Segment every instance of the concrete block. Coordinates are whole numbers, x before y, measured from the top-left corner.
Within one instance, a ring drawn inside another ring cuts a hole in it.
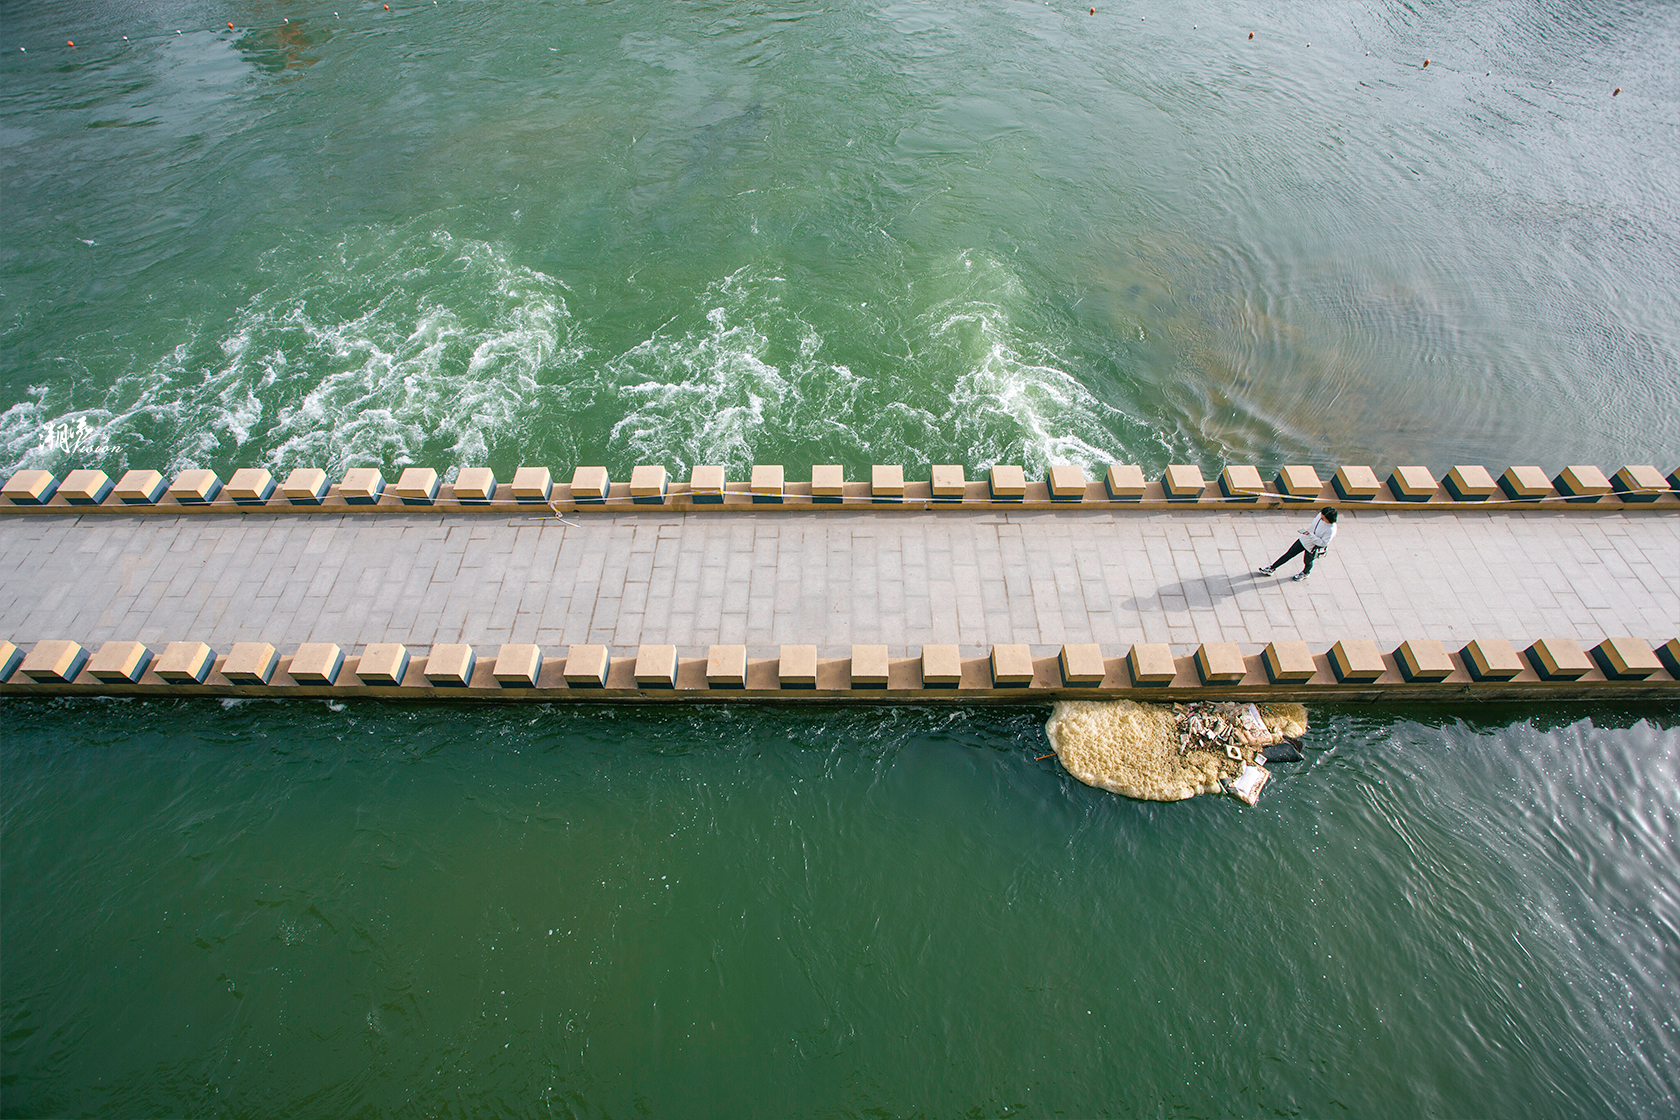
[[[1111,464],[1105,475],[1105,489],[1110,499],[1117,501],[1136,501],[1141,499],[1147,489],[1147,483],[1141,466],[1133,464]]]
[[[106,641],[91,658],[87,667],[92,676],[103,683],[135,683],[144,674],[153,658],[151,651],[142,643],[131,641]]]
[[[785,489],[785,471],[782,465],[756,464],[752,467],[750,479],[750,490],[753,502],[759,504],[780,504],[783,500]]]
[[[1175,464],[1167,467],[1162,480],[1163,488],[1168,499],[1173,500],[1194,500],[1199,498],[1207,485],[1198,465]]]
[[[1329,658],[1338,683],[1366,683],[1377,680],[1386,670],[1386,663],[1373,640],[1340,640],[1329,650]]]
[[[1315,469],[1308,465],[1289,465],[1282,467],[1275,481],[1280,494],[1297,498],[1315,498],[1322,492],[1323,484]]]
[[[1476,639],[1468,644],[1460,653],[1471,676],[1477,681],[1507,681],[1519,675],[1523,669],[1522,661],[1509,642],[1502,639]]]
[[[1011,502],[1024,500],[1026,486],[1024,468],[1018,465],[994,465],[988,472],[989,492],[993,501]]]
[[[886,689],[889,682],[889,658],[887,645],[853,645],[851,657],[851,687],[855,689]]]
[[[1436,682],[1444,680],[1451,675],[1455,667],[1442,641],[1431,640],[1406,640],[1393,653],[1405,679],[1409,682]]]
[[[1592,654],[1607,678],[1614,680],[1641,680],[1647,678],[1662,667],[1656,652],[1643,640],[1627,637],[1606,639],[1593,648]]]
[[[77,642],[60,640],[38,641],[23,660],[21,667],[22,674],[36,683],[47,684],[71,684],[82,671],[88,660],[88,652]]]
[[[1573,639],[1545,638],[1535,642],[1525,651],[1525,655],[1543,680],[1575,680],[1592,670],[1592,661]]]
[[[420,467],[410,467],[404,469],[393,487],[395,493],[405,505],[430,505],[434,503],[440,487],[439,477],[435,469]]]
[[[411,658],[406,646],[400,643],[374,643],[365,646],[355,674],[364,685],[395,687],[401,684],[406,674]]]
[[[1434,496],[1440,486],[1428,466],[1397,466],[1388,481],[1388,487],[1397,500],[1408,502],[1425,502]]]
[[[1511,466],[1500,476],[1499,485],[1508,497],[1514,500],[1532,500],[1546,498],[1553,494],[1553,487],[1543,470],[1536,466]]]
[[[1485,467],[1478,465],[1457,465],[1451,470],[1442,481],[1452,498],[1460,502],[1484,501],[1492,497],[1498,488],[1497,483]]]
[[[924,688],[957,688],[961,682],[961,661],[959,647],[955,645],[923,645],[921,653],[922,684]]]
[[[290,503],[313,505],[320,504],[329,492],[330,484],[325,471],[317,468],[297,468],[290,472],[280,487],[282,493]]]
[[[708,650],[706,673],[707,686],[711,689],[745,689],[747,656],[745,645],[711,645]]]
[[[492,674],[500,688],[535,688],[541,670],[543,659],[541,648],[536,644],[501,644],[493,669]]]
[[[725,467],[721,465],[697,465],[692,468],[690,480],[690,499],[697,504],[723,504],[727,484]]]
[[[1374,471],[1368,466],[1341,466],[1337,471],[1332,481],[1336,492],[1345,501],[1366,501],[1374,499],[1382,489],[1382,485]]]
[[[167,490],[167,485],[162,475],[154,470],[128,470],[117,482],[115,492],[120,502],[133,505],[154,504],[159,501]]]
[[[570,487],[573,500],[581,504],[603,504],[610,494],[611,480],[607,468],[598,466],[585,466],[575,468]]]
[[[568,649],[563,675],[568,687],[604,687],[611,665],[611,658],[606,645],[571,645]]]
[[[1029,686],[1033,680],[1034,670],[1030,646],[1025,644],[999,644],[993,646],[990,655],[990,666],[993,688],[1016,688]]]
[[[230,682],[237,685],[268,685],[278,665],[278,653],[273,645],[265,642],[245,642],[234,644],[223,664],[222,675]]]
[[[269,471],[262,468],[242,468],[233,473],[224,488],[224,494],[236,503],[246,505],[260,505],[267,502],[276,491],[276,483]]]
[[[1226,498],[1241,502],[1258,502],[1259,498],[1266,493],[1262,477],[1257,468],[1251,465],[1231,465],[1224,468],[1219,478],[1220,491]]]
[[[1672,638],[1653,651],[1671,676],[1680,678],[1680,638]]]
[[[1059,660],[1062,679],[1066,685],[1076,687],[1093,687],[1101,684],[1106,674],[1106,667],[1100,645],[1093,643],[1064,645],[1060,651]]]
[[[104,471],[93,469],[80,469],[69,472],[56,492],[72,505],[99,505],[113,492],[114,484]]]
[[[191,505],[208,504],[216,498],[222,489],[222,482],[214,471],[202,469],[189,469],[179,473],[168,488],[168,494],[179,503]]]
[[[1078,502],[1083,500],[1086,488],[1086,478],[1082,467],[1076,464],[1057,464],[1050,467],[1047,477],[1048,487],[1052,501],[1061,502]]]
[[[339,485],[340,496],[349,504],[364,505],[376,505],[385,490],[385,482],[381,472],[375,468],[355,468],[346,472]]]
[[[423,674],[429,684],[436,687],[469,687],[476,668],[476,654],[472,646],[467,644],[443,644],[432,646],[426,661]]]
[[[827,464],[812,466],[812,501],[831,504],[843,502],[844,493],[844,470],[842,465]]]
[[[293,655],[287,672],[298,685],[330,686],[335,684],[343,666],[344,656],[342,649],[336,643],[303,643]]]
[[[1317,665],[1307,643],[1300,641],[1273,641],[1266,646],[1263,657],[1263,661],[1269,678],[1273,684],[1306,682],[1316,675]]]
[[[517,468],[509,486],[510,491],[516,502],[545,503],[551,501],[553,484],[551,473],[548,467],[522,466]]]
[[[931,496],[936,500],[962,500],[965,494],[966,486],[965,468],[961,465],[933,465],[931,475]]]
[[[1666,476],[1668,485],[1673,492],[1680,493],[1680,468],[1676,468]]]
[[[1240,682],[1246,674],[1246,665],[1237,642],[1214,642],[1200,644],[1195,657],[1196,668],[1203,684],[1232,684]]]
[[[1596,502],[1604,495],[1610,493],[1612,488],[1609,481],[1598,467],[1590,465],[1567,466],[1553,481],[1554,488],[1571,502],[1590,503]]]
[[[22,650],[10,641],[0,641],[0,684],[8,681],[21,663],[24,655]]]
[[[1625,502],[1636,503],[1654,502],[1669,491],[1668,481],[1654,465],[1628,465],[1621,468],[1610,480],[1612,488]]]
[[[483,467],[470,467],[459,470],[452,488],[457,501],[468,504],[484,504],[494,499],[497,488],[497,481],[491,468]]]
[[[634,678],[638,688],[675,688],[678,662],[676,645],[640,645],[637,651],[634,670]]]
[[[632,469],[630,484],[630,493],[634,504],[653,505],[664,504],[669,488],[669,473],[663,465],[638,465]]]
[[[215,655],[211,647],[201,642],[177,641],[169,643],[157,658],[152,668],[156,676],[168,684],[203,684],[213,669]]]
[[[1157,643],[1140,643],[1134,645],[1128,655],[1128,665],[1134,681],[1140,685],[1169,685],[1178,673],[1169,645]]]
[[[19,504],[32,505],[43,504],[51,499],[58,486],[56,477],[50,471],[35,469],[15,471],[0,489],[0,496]]]
[[[902,502],[904,495],[904,478],[902,465],[876,465],[871,466],[871,497],[874,502]]]
[[[779,652],[778,671],[779,687],[783,689],[812,689],[816,688],[817,654],[816,645],[782,645]]]

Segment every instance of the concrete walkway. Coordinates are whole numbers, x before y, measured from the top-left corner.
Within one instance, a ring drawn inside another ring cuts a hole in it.
[[[1274,638],[1328,645],[1342,638],[1370,638],[1387,648],[1409,638],[1503,637],[1520,646],[1539,637],[1668,639],[1680,634],[1680,514],[1345,512],[1336,544],[1305,583],[1255,576],[1311,518],[1298,512],[984,512],[801,514],[785,512],[728,514],[568,514],[565,521],[461,514],[0,517],[0,636],[23,644],[45,639],[207,642],[219,650],[237,640],[264,640],[285,651],[304,641],[334,641],[352,652],[369,642],[605,644],[629,653],[640,643],[674,643],[685,656],[722,642],[768,651],[781,644],[816,644],[823,656],[845,656],[851,644],[887,644],[894,656],[912,656],[923,643],[959,643],[965,655],[981,655],[993,643],[1027,642],[1044,654],[1065,642],[1100,642],[1112,656],[1136,642],[1168,642],[1182,655],[1204,641],[1236,641],[1252,653]]]

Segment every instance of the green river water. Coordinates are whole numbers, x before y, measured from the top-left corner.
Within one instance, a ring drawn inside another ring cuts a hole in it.
[[[0,0],[0,469],[545,465],[725,462],[846,465],[1082,461],[1424,465],[1680,462],[1680,5],[1648,1],[1233,4],[808,3],[258,0]],[[7,1116],[1671,1116],[1680,1111],[1680,709],[1603,707],[1314,708],[1305,762],[1283,767],[1256,809],[1218,798],[1152,806],[1084,788],[1045,758],[1044,709],[663,710],[8,701],[0,705],[0,1112]]]

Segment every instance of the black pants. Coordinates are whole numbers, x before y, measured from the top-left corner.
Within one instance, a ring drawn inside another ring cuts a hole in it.
[[[1304,563],[1303,574],[1310,574],[1317,554],[1315,550],[1309,549],[1298,539],[1286,552],[1270,566],[1275,570],[1280,567],[1293,557],[1299,554],[1304,554]]]

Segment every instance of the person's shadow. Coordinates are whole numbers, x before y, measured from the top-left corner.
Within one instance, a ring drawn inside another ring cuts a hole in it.
[[[1254,571],[1246,571],[1235,576],[1215,575],[1192,581],[1184,581],[1156,590],[1154,601],[1132,597],[1124,608],[1135,613],[1145,610],[1160,609],[1159,600],[1171,597],[1185,599],[1188,609],[1207,609],[1233,596],[1245,586],[1258,583],[1260,577]]]

